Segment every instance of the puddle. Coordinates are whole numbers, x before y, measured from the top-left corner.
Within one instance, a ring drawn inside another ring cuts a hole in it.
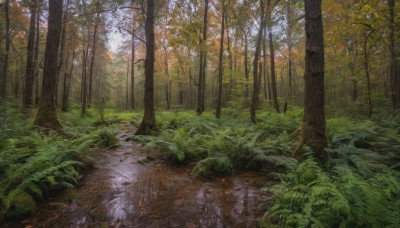
[[[121,140],[121,147],[98,152],[95,157],[97,163],[92,171],[84,177],[76,188],[65,191],[43,203],[30,219],[7,226],[10,227],[149,227],[256,227],[257,222],[265,211],[265,203],[267,196],[259,190],[262,185],[268,180],[252,172],[248,172],[232,177],[216,177],[209,180],[195,179],[190,176],[190,172],[193,165],[170,167],[158,160],[143,163],[147,155],[141,152],[139,146],[134,142],[125,142],[126,138],[133,133],[133,128],[126,128],[118,136]]]

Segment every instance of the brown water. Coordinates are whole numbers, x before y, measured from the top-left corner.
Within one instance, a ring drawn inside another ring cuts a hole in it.
[[[121,140],[121,148],[104,150],[96,153],[95,158],[97,162],[94,169],[84,177],[76,188],[65,191],[43,203],[35,214],[27,220],[7,226],[14,227],[171,227],[256,227],[257,222],[263,214],[265,210],[266,195],[259,190],[262,185],[266,183],[266,178],[250,172],[240,174],[234,177],[215,177],[207,180],[191,177],[190,172],[194,165],[170,167],[157,158],[153,161],[147,158],[152,157],[158,157],[155,151],[141,152],[141,146],[134,142],[125,142],[126,138],[134,133],[132,127],[126,127],[118,136]]]

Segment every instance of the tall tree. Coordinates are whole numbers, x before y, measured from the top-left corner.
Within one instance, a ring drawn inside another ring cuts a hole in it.
[[[203,23],[203,38],[199,38],[200,44],[200,55],[199,76],[198,97],[198,106],[196,111],[198,115],[201,115],[204,110],[205,96],[205,81],[206,61],[206,47],[207,29],[207,25],[208,5],[208,0],[205,0],[204,16]]]
[[[131,50],[131,84],[130,89],[131,95],[131,109],[135,109],[135,97],[134,93],[135,89],[134,90],[135,82],[134,78],[135,76],[135,69],[134,71],[135,62],[134,64],[135,58],[135,25],[133,21],[132,30],[132,36],[131,41],[132,45]]]
[[[253,92],[251,106],[250,112],[251,116],[251,120],[252,122],[256,122],[256,108],[258,103],[259,87],[260,87],[259,82],[258,68],[261,45],[261,41],[265,24],[264,15],[264,2],[265,1],[261,0],[259,2],[261,11],[260,20],[260,28],[259,28],[257,40],[253,63]]]
[[[63,128],[58,119],[55,103],[56,83],[58,49],[60,42],[62,18],[63,0],[49,0],[48,30],[46,42],[43,76],[41,98],[39,102],[39,107],[34,122],[35,125],[49,129],[58,131],[62,131]]]
[[[267,0],[268,13],[268,17],[267,15],[268,21],[268,31],[269,35],[270,53],[270,58],[271,64],[270,62],[271,68],[271,91],[273,106],[275,110],[279,113],[279,105],[277,97],[276,75],[275,68],[275,62],[274,47],[273,43],[272,26],[272,12],[274,5],[271,4],[271,0]]]
[[[92,102],[92,97],[93,83],[94,71],[94,67],[96,52],[96,47],[97,35],[99,23],[100,14],[98,12],[95,21],[95,23],[93,35],[92,52],[91,62],[89,72],[89,76],[88,95],[88,106],[89,108]]]
[[[321,0],[305,0],[305,30],[306,34],[305,59],[305,69],[304,80],[305,78],[304,114],[299,145],[293,153],[294,156],[300,159],[303,159],[303,152],[302,148],[305,146],[312,148],[319,162],[322,163],[327,160],[327,155],[324,149],[327,145],[325,130],[324,91],[324,70],[325,66],[324,57],[324,47],[323,30],[321,6]]]
[[[155,6],[154,4],[154,0],[147,0],[147,9],[145,23],[146,50],[145,71],[145,80],[144,103],[144,115],[142,121],[135,134],[138,135],[148,134],[152,131],[157,130],[156,123],[154,108],[154,75],[155,47],[154,24],[154,10]]]
[[[41,63],[39,63],[39,56],[40,36],[40,7],[42,3],[42,0],[40,0],[38,3],[37,11],[36,16],[36,34],[35,45],[34,64],[36,69],[35,70],[34,81],[35,79],[35,96],[34,100],[35,106],[36,108],[38,106],[39,98],[39,71]]]
[[[31,2],[30,9],[30,26],[28,38],[27,55],[26,67],[25,82],[25,87],[23,95],[23,104],[25,108],[28,108],[32,103],[33,86],[34,72],[35,68],[33,60],[34,53],[35,33],[36,18],[37,6],[37,0],[33,0],[35,1]]]
[[[392,105],[392,109],[396,109],[400,108],[400,62],[399,58],[400,54],[399,52],[399,48],[396,49],[395,36],[395,0],[388,0],[388,3],[390,15],[389,19],[390,37],[389,36],[390,42],[390,90]]]
[[[221,2],[222,8],[221,25],[220,46],[219,55],[218,74],[218,97],[216,113],[216,117],[219,118],[220,118],[221,114],[222,98],[222,87],[223,67],[223,52],[224,32],[224,25],[225,11],[224,0],[222,0],[222,4]]]
[[[5,10],[5,16],[6,26],[5,30],[6,49],[4,55],[4,62],[2,71],[0,77],[0,99],[5,98],[6,94],[7,75],[8,63],[10,48],[10,29],[9,10],[9,0],[6,0],[4,4]]]

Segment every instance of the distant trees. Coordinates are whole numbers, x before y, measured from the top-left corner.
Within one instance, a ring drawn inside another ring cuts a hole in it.
[[[33,124],[46,128],[58,131],[62,131],[63,128],[58,119],[55,100],[56,86],[57,64],[58,49],[60,42],[63,7],[63,0],[49,0],[48,30],[46,42],[42,87],[38,110]]]

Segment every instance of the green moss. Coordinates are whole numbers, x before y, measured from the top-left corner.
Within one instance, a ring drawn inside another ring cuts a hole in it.
[[[9,209],[6,213],[6,217],[11,218],[20,218],[28,216],[32,214],[36,209],[36,203],[32,196],[25,192],[24,192],[17,195],[11,200]]]

